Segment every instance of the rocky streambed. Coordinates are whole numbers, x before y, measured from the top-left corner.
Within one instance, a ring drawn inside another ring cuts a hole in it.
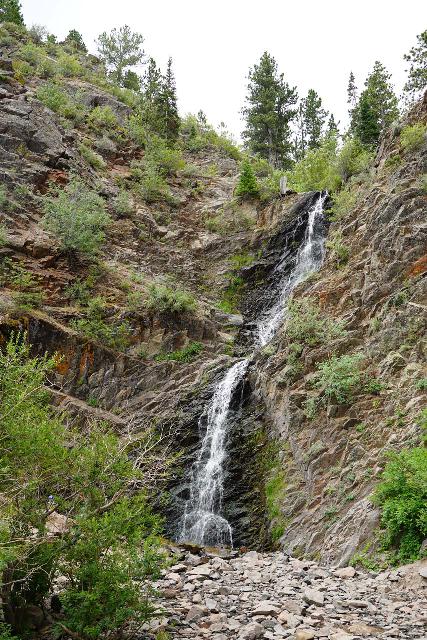
[[[226,558],[208,554],[204,556],[181,550],[176,557],[176,563],[163,572],[163,576],[155,585],[161,596],[159,605],[164,613],[144,629],[150,637],[226,640],[233,638],[244,640],[278,640],[285,638],[296,640],[326,639],[335,640],[355,640],[362,638],[385,640],[393,638],[427,638],[427,560],[380,573],[360,571],[350,567],[334,568],[319,566],[316,562],[292,558],[282,552],[262,553],[252,551]]]

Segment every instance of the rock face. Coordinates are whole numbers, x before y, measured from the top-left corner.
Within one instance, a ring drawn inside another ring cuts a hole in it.
[[[357,571],[345,566],[346,575],[320,566],[312,561],[302,561],[289,557],[282,552],[257,554],[252,552],[226,559],[205,557],[203,564],[193,568],[193,555],[175,550],[179,554],[179,584],[168,572],[155,586],[168,596],[160,600],[165,610],[161,626],[171,637],[200,640],[204,638],[221,639],[235,638],[250,640],[260,638],[275,640],[286,638],[297,640],[323,639],[338,640],[367,638],[374,640],[389,638],[424,638],[426,618],[423,608],[427,588],[418,574],[423,563],[417,563],[395,571],[376,574]],[[208,606],[211,601],[215,601],[215,611]],[[203,572],[195,572],[203,566]]]

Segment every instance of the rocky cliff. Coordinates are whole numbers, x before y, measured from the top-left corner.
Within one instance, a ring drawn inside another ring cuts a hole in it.
[[[22,79],[12,61],[21,43],[12,39],[2,50],[0,62],[0,214],[5,233],[1,249],[2,277],[0,329],[3,341],[13,330],[25,330],[36,353],[57,352],[61,358],[50,383],[54,401],[75,421],[105,420],[123,432],[157,427],[168,450],[180,456],[168,481],[171,498],[166,508],[168,532],[173,535],[179,509],[188,491],[186,476],[198,445],[198,420],[223,371],[237,357],[247,353],[255,311],[270,304],[274,289],[274,267],[288,241],[290,256],[301,242],[300,212],[313,194],[290,194],[267,203],[239,201],[232,196],[239,169],[234,152],[211,142],[196,150],[183,146],[184,164],[167,175],[168,196],[151,201],[133,187],[146,150],[125,132],[132,109],[123,96],[85,76],[61,79],[61,92],[69,100],[76,97],[83,117],[72,120],[45,105],[40,90],[50,82],[34,74]],[[345,564],[373,538],[379,515],[369,499],[388,450],[401,448],[420,439],[420,413],[425,403],[425,392],[419,383],[425,376],[426,193],[419,180],[427,170],[427,145],[405,153],[399,149],[398,126],[382,143],[368,177],[353,184],[351,205],[330,220],[328,252],[324,266],[299,287],[293,299],[312,305],[300,310],[300,326],[306,314],[342,329],[312,340],[301,327],[291,338],[288,319],[271,345],[255,355],[236,403],[226,470],[225,511],[236,532],[236,542],[262,548],[277,544],[290,553]],[[100,258],[95,265],[86,259],[71,263],[42,224],[44,198],[52,186],[64,187],[76,175],[102,197],[112,218]],[[364,387],[342,402],[324,401],[324,390],[316,383],[317,364],[348,354],[379,384]],[[196,302],[196,310],[168,311],[146,303],[152,284],[189,293]],[[102,326],[109,327],[108,337],[126,327],[126,339],[120,347],[81,330],[87,317],[87,298],[102,298]],[[103,124],[93,127],[93,110],[106,107],[114,117],[114,130]],[[409,115],[409,120],[427,121],[426,100]],[[116,206],[122,188],[129,190],[129,207]]]

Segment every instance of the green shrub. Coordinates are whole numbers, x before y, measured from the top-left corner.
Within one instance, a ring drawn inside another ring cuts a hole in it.
[[[6,245],[7,239],[7,233],[6,228],[2,225],[0,225],[0,248],[1,248]]]
[[[245,159],[241,165],[240,173],[238,182],[236,187],[235,194],[240,197],[246,197],[253,198],[259,196],[259,190],[256,178],[249,160]]]
[[[106,309],[105,300],[100,297],[96,297],[89,300],[85,309],[85,318],[72,320],[70,326],[75,330],[91,340],[100,342],[111,348],[121,350],[128,346],[131,333],[131,327],[127,321],[120,323],[107,323],[105,320]]]
[[[116,115],[109,105],[104,106],[98,106],[93,109],[90,113],[88,117],[88,125],[93,129],[97,131],[100,129],[114,130],[118,128],[119,123]]]
[[[164,176],[169,176],[174,174],[185,167],[185,162],[179,149],[172,148],[166,144],[166,141],[158,136],[150,135],[146,145],[144,163],[152,168],[153,168]]]
[[[335,339],[346,335],[345,324],[341,321],[335,321],[321,313],[320,308],[307,299],[291,301],[288,306],[288,316],[285,330],[287,338],[292,342],[301,343],[312,346],[319,344],[326,344]]]
[[[79,151],[83,158],[95,169],[105,169],[106,164],[103,158],[92,149],[83,143],[79,145]]]
[[[162,313],[166,312],[175,313],[195,312],[196,308],[196,301],[192,295],[184,291],[177,289],[173,289],[165,285],[152,284],[149,288],[147,303],[147,308]]]
[[[36,69],[36,74],[42,78],[51,78],[56,75],[58,70],[57,65],[55,61],[47,57],[43,57],[38,63]]]
[[[200,353],[202,351],[203,347],[202,343],[198,342],[190,342],[187,346],[182,349],[170,352],[157,354],[154,359],[159,362],[162,361],[175,361],[188,363],[193,361]]]
[[[81,65],[77,58],[73,56],[64,53],[59,56],[57,63],[57,71],[61,76],[68,77],[79,77],[83,74],[83,70]]]
[[[57,84],[52,83],[48,83],[38,87],[36,94],[37,98],[47,107],[61,116],[75,121],[80,122],[83,120],[85,111],[83,105],[73,101],[65,91]]]
[[[349,138],[344,144],[337,156],[336,164],[338,173],[343,182],[347,182],[350,177],[360,174],[367,170],[373,159],[373,153],[364,147],[358,138]]]
[[[268,176],[258,179],[259,195],[261,202],[267,202],[279,196],[280,192],[280,179],[284,173],[277,170],[273,170]]]
[[[94,257],[99,251],[104,239],[104,229],[109,225],[111,220],[106,210],[104,201],[99,195],[92,191],[81,182],[74,180],[61,190],[57,189],[53,194],[44,197],[43,205],[44,213],[43,224],[46,229],[54,234],[59,240],[62,248],[67,254],[71,255],[76,252],[84,254],[89,257]]]
[[[227,286],[224,290],[221,299],[218,304],[218,308],[222,310],[225,313],[231,313],[229,314],[237,313],[239,304],[244,291],[245,284],[243,278],[239,276],[232,275]]]
[[[140,165],[132,167],[132,175],[138,179],[134,187],[135,192],[148,203],[151,203],[163,200],[170,203],[174,203],[174,199],[168,184],[155,166],[150,164],[146,164],[141,167]]]
[[[337,221],[345,218],[355,205],[357,201],[357,192],[348,187],[347,187],[333,194],[332,201],[332,207],[328,211],[328,215],[332,221]]]
[[[340,267],[346,265],[348,261],[350,254],[350,250],[343,242],[341,233],[335,231],[335,234],[327,241],[326,246],[332,253],[333,258],[337,266]]]
[[[128,455],[129,444],[104,427],[93,425],[83,432],[64,424],[60,415],[52,410],[45,386],[46,378],[58,364],[57,358],[31,358],[24,336],[14,336],[0,353],[0,389],[2,424],[2,465],[8,472],[0,476],[1,505],[1,582],[8,582],[10,589],[2,595],[2,605],[14,614],[21,607],[40,605],[54,590],[53,580],[57,572],[66,578],[60,595],[64,613],[58,623],[86,640],[93,640],[102,634],[116,635],[132,618],[139,625],[153,615],[149,581],[158,577],[162,561],[158,551],[158,519],[151,514],[141,487],[148,488],[145,472],[149,471],[157,457],[150,455],[150,467],[142,456],[138,469]],[[67,525],[54,536],[48,535],[46,529],[53,511],[67,519]],[[133,453],[139,445],[144,451],[152,438],[132,443]],[[4,640],[12,640],[11,631],[2,623],[1,633]],[[19,629],[20,638],[31,634],[31,629]]]
[[[131,140],[135,142],[140,146],[144,147],[146,145],[148,138],[147,130],[143,121],[140,114],[136,113],[132,113],[128,119],[126,129],[127,133]]]
[[[351,402],[356,394],[365,393],[376,393],[381,390],[382,385],[368,374],[366,370],[361,368],[364,358],[362,354],[354,354],[352,355],[343,355],[339,357],[333,356],[328,360],[317,365],[317,379],[316,386],[322,390],[325,398],[329,401],[334,401],[340,404],[346,404]]]
[[[423,146],[426,140],[426,136],[427,126],[421,123],[417,123],[410,126],[406,126],[402,131],[400,135],[400,143],[405,152],[408,152],[416,150]]]
[[[132,199],[129,193],[122,189],[112,200],[112,205],[114,210],[119,216],[126,217],[132,213],[133,209],[133,204]]]
[[[318,148],[309,150],[304,158],[296,164],[292,170],[288,173],[289,187],[297,191],[327,190],[330,192],[336,191],[339,187],[341,183],[341,178],[336,167],[337,141],[335,137],[328,137]]]
[[[12,66],[16,80],[22,84],[24,84],[27,79],[28,78],[33,76],[35,72],[34,68],[31,64],[26,61],[17,59],[12,59]]]
[[[38,308],[42,306],[44,298],[43,292],[14,292],[12,297],[17,309],[25,311],[29,311],[35,308]]]
[[[196,152],[207,148],[217,149],[224,155],[232,158],[237,161],[241,160],[242,156],[241,152],[231,139],[225,135],[221,135],[216,132],[212,126],[208,124],[204,118],[199,118],[190,114],[181,120],[180,131],[184,148],[192,152]]]
[[[0,207],[1,209],[5,209],[7,208],[9,199],[7,190],[5,186],[4,185],[0,185]]]
[[[42,48],[31,42],[28,42],[20,47],[17,53],[17,58],[24,61],[28,63],[34,67],[36,67],[39,62],[45,55],[44,51]]]
[[[381,525],[385,530],[384,541],[384,548],[395,550],[394,561],[398,563],[412,562],[420,557],[420,548],[423,541],[427,536],[427,448],[418,447],[401,451],[389,453],[388,460],[382,476],[382,480],[377,487],[373,496],[373,502],[381,507]]]

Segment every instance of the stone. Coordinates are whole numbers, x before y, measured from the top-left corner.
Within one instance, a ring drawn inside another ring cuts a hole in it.
[[[189,573],[191,575],[196,576],[201,578],[210,577],[213,572],[212,568],[207,564],[203,564],[193,568]]]
[[[323,606],[324,602],[324,598],[323,594],[316,590],[314,589],[308,588],[304,590],[303,595],[303,600],[309,604],[313,604],[319,606]]]
[[[334,574],[338,577],[343,578],[351,578],[355,576],[356,572],[357,571],[353,568],[355,567],[348,566],[348,567],[339,568],[334,570]]]
[[[208,597],[206,598],[205,599],[205,604],[208,610],[212,612],[218,612],[218,603],[213,599]]]
[[[279,608],[269,601],[261,601],[255,608],[252,612],[251,616],[258,616],[256,615],[267,616],[277,616],[279,612]]]
[[[426,565],[421,567],[418,571],[419,574],[422,578],[427,579],[427,563]]]
[[[363,622],[355,621],[349,626],[348,630],[353,634],[357,636],[368,637],[372,637],[384,633],[385,630],[379,627],[369,625]]]
[[[186,616],[186,621],[189,622],[196,622],[208,614],[208,610],[204,607],[198,605],[194,605],[190,607]]]
[[[294,638],[296,640],[311,640],[315,638],[316,637],[316,633],[314,631],[306,629],[297,629],[295,633]]]
[[[240,629],[238,637],[241,640],[255,640],[263,637],[264,633],[264,629],[262,625],[256,622],[253,622]]]
[[[46,530],[49,535],[59,535],[67,532],[70,526],[68,517],[55,511],[54,511],[46,518]]]

